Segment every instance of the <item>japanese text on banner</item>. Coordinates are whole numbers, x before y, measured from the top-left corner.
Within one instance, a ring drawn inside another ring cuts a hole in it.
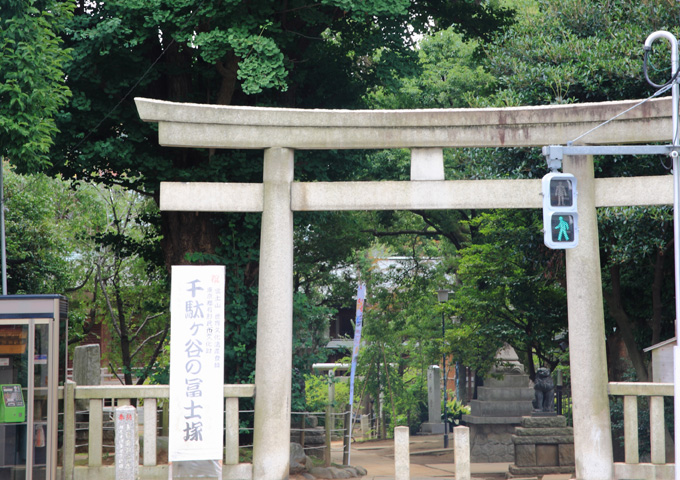
[[[224,286],[225,268],[221,266],[172,266],[170,378],[170,437],[169,451],[170,461],[205,460],[218,460],[222,458],[223,438],[223,384]]]

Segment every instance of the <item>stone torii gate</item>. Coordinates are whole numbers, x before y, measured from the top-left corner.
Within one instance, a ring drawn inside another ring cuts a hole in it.
[[[253,465],[253,479],[281,480],[288,477],[292,355],[293,267],[293,211],[441,209],[542,208],[541,180],[491,180],[445,181],[442,148],[463,147],[530,147],[563,144],[634,105],[634,101],[573,105],[487,109],[384,111],[309,110],[182,104],[138,98],[136,104],[142,120],[159,123],[159,143],[165,146],[264,150],[263,184],[211,183],[161,183],[160,209],[170,211],[262,212],[255,383],[256,387]],[[564,171],[576,175],[579,187],[580,246],[566,252],[569,339],[572,380],[576,468],[577,479],[607,480],[613,477],[613,467],[599,251],[596,207],[673,204],[672,176],[595,179],[592,156],[564,157]],[[384,149],[389,148],[411,148],[411,182],[293,182],[295,149]],[[647,102],[587,136],[590,145],[670,142],[671,102],[665,98]]]

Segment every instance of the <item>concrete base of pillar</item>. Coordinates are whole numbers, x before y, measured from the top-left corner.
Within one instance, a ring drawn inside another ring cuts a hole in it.
[[[425,434],[444,434],[444,423],[434,423],[426,422],[421,425],[421,432]]]

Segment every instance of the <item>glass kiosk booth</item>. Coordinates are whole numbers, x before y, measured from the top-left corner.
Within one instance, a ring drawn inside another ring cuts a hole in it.
[[[0,480],[56,480],[58,413],[58,384],[65,379],[67,352],[67,299],[57,295],[10,295],[0,297]],[[63,350],[61,366],[59,351],[61,345]]]

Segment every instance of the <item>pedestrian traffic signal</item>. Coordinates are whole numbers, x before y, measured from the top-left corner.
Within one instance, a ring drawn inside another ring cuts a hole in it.
[[[562,249],[573,248],[578,245],[578,222],[576,178],[571,174],[552,172],[542,178],[543,206],[544,244],[551,249]]]

